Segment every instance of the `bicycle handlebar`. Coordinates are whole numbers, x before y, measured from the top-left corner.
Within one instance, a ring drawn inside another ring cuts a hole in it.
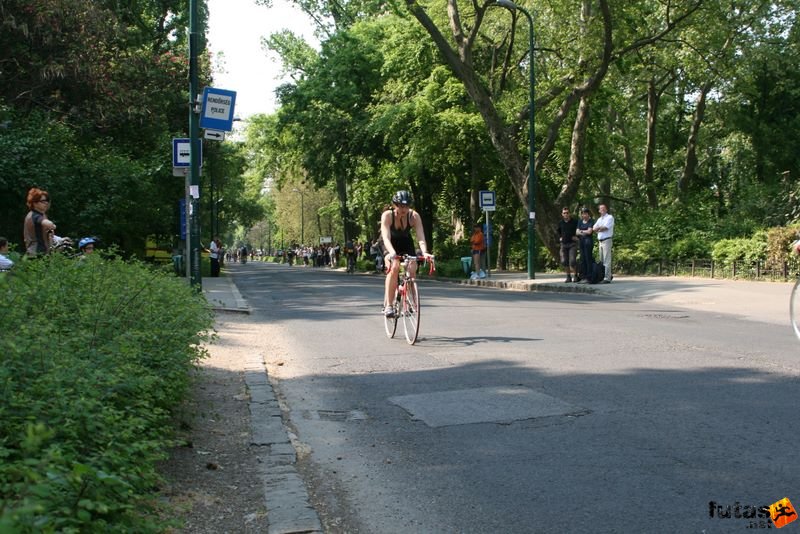
[[[402,262],[406,262],[410,260],[413,260],[429,264],[429,275],[432,275],[435,271],[435,256],[431,255],[430,256],[418,255],[410,255],[403,254],[394,256]]]

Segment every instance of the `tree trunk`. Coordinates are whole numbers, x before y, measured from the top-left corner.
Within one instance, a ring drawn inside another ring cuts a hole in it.
[[[651,78],[648,83],[647,92],[647,120],[646,145],[644,161],[644,170],[643,181],[646,195],[649,207],[654,209],[658,207],[658,199],[654,184],[654,161],[656,146],[656,132],[657,116],[660,99],[660,94],[656,87],[655,80]]]
[[[422,218],[427,248],[429,253],[434,253],[433,226],[433,220],[435,208],[434,203],[434,192],[428,191],[428,185],[432,182],[427,169],[422,169],[420,177],[418,181],[411,180],[410,185],[415,204],[414,209],[419,213]]]
[[[468,229],[467,232],[471,234],[471,225],[478,221],[480,217],[480,201],[479,197],[480,185],[480,170],[478,164],[478,158],[476,153],[474,150],[470,155],[470,221],[465,225]]]
[[[622,137],[621,142],[623,154],[623,162],[617,164],[627,177],[636,199],[641,199],[642,195],[641,188],[636,171],[634,167],[633,158],[633,152],[630,144],[628,140],[629,139],[627,127],[623,119],[613,108],[610,112],[614,126],[618,129]]]
[[[580,100],[572,131],[569,167],[566,180],[554,202],[549,208],[549,216],[543,216],[540,231],[541,239],[554,258],[558,258],[560,246],[557,235],[558,222],[560,221],[560,208],[564,206],[569,207],[574,201],[584,173],[586,135],[589,123],[590,107],[588,96],[582,96]]]
[[[498,227],[498,236],[496,265],[498,270],[508,270],[508,239],[509,229],[507,224],[500,224]]]
[[[344,242],[350,240],[352,228],[351,227],[350,216],[347,202],[346,177],[343,171],[337,172],[335,177],[336,191],[339,202],[340,214],[343,224]]]
[[[697,145],[699,137],[699,132],[704,116],[707,95],[712,86],[712,81],[707,81],[701,88],[693,118],[689,136],[687,143],[684,165],[682,173],[677,185],[677,194],[679,201],[683,198],[692,181],[695,179],[698,162],[697,153]]]

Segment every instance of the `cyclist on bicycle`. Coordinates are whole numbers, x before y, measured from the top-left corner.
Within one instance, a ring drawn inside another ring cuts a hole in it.
[[[392,198],[392,208],[384,211],[381,217],[381,234],[385,252],[385,262],[388,272],[385,282],[384,315],[390,317],[395,313],[392,304],[397,286],[401,255],[416,255],[411,233],[412,227],[423,255],[428,258],[433,256],[428,253],[421,216],[411,208],[413,201],[411,193],[405,190],[399,190]],[[414,277],[416,270],[416,261],[410,261],[407,268],[410,276]]]

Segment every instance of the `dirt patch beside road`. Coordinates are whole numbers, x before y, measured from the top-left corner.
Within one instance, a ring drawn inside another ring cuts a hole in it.
[[[208,349],[210,356],[203,361],[195,376],[196,380],[190,399],[183,408],[180,420],[185,428],[180,434],[187,444],[173,450],[170,459],[163,464],[162,471],[168,481],[163,495],[178,512],[177,517],[171,518],[180,522],[184,527],[172,531],[196,534],[247,533],[267,532],[268,523],[262,481],[259,474],[266,450],[250,445],[250,417],[244,375],[245,365],[259,347],[248,315],[218,314],[216,327],[219,337]]]

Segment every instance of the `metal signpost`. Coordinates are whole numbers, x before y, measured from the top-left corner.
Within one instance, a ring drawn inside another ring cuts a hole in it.
[[[191,190],[192,190],[190,174],[191,170],[191,138],[173,138],[172,143],[172,153],[173,177],[185,177],[185,188],[184,197],[181,203],[182,211],[182,229],[191,228],[191,225],[186,223],[191,221],[191,215],[193,210]],[[184,254],[187,279],[192,276],[192,264],[191,260],[192,244],[191,231],[182,233],[181,237],[185,242]],[[202,145],[198,141],[199,153],[199,164],[202,168]]]
[[[491,241],[491,230],[490,213],[496,210],[496,196],[494,191],[481,190],[479,193],[479,200],[480,208],[484,211],[486,219],[486,231],[485,235],[486,245],[487,268],[486,270],[487,276],[490,276],[491,271],[490,267],[491,263],[490,259]]]

